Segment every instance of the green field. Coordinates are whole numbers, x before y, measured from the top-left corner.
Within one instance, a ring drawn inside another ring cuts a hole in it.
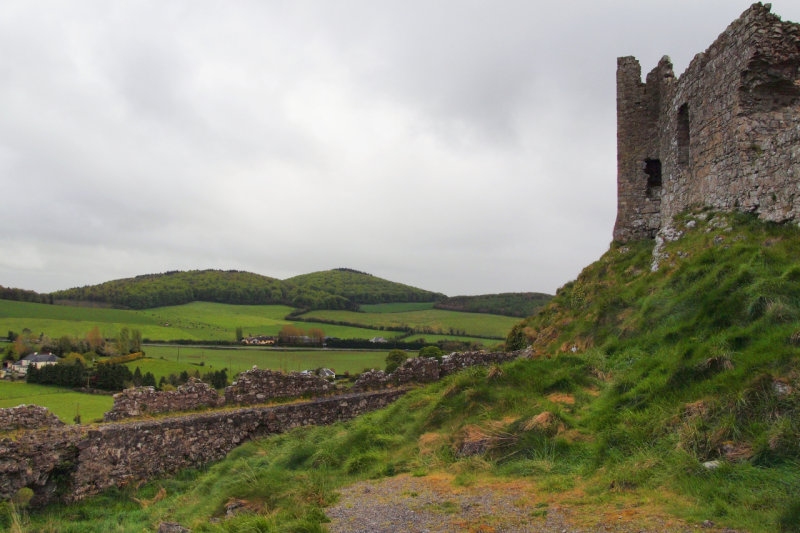
[[[429,328],[433,333],[442,334],[448,334],[451,330],[463,332],[467,336],[483,336],[499,338],[504,338],[515,324],[519,322],[517,318],[475,313],[469,313],[432,309],[424,309],[415,311],[393,312],[360,312],[329,310],[311,311],[301,316],[305,319],[344,322],[372,328],[391,327]]]
[[[132,371],[138,365],[142,372],[151,371],[158,379],[163,375],[184,371],[193,372],[198,369],[201,374],[209,371],[227,368],[234,372],[227,372],[231,378],[237,373],[250,369],[255,365],[260,368],[279,369],[287,371],[298,371],[323,367],[333,368],[337,373],[358,373],[367,368],[384,368],[387,351],[327,350],[323,349],[305,350],[257,349],[221,349],[205,347],[177,346],[145,346],[148,359],[127,363]]]
[[[112,408],[113,400],[111,396],[86,394],[72,391],[65,388],[16,382],[0,381],[0,408],[13,407],[23,404],[33,404],[46,407],[68,425],[73,423],[75,415],[79,413],[84,423],[103,418],[104,413]]]
[[[415,334],[403,339],[405,342],[417,342],[423,340],[428,344],[434,344],[440,341],[457,341],[474,343],[478,343],[482,344],[484,348],[490,347],[502,342],[501,340],[497,340],[474,337],[453,335],[420,334]]]
[[[162,340],[234,340],[236,328],[241,327],[245,335],[276,335],[284,325],[292,324],[303,329],[315,327],[323,330],[326,335],[342,338],[371,338],[377,336],[392,337],[398,334],[371,329],[289,321],[283,319],[293,309],[289,307],[280,305],[237,305],[197,302],[183,305],[140,310],[124,310],[52,305],[0,300],[0,335],[10,330],[19,333],[26,327],[36,335],[43,333],[52,338],[65,335],[82,338],[93,327],[98,326],[104,338],[114,338],[123,326],[140,330],[144,338]]]
[[[434,302],[406,302],[404,303],[369,304],[364,304],[360,305],[360,311],[367,313],[392,313],[424,310],[429,309],[433,309]]]

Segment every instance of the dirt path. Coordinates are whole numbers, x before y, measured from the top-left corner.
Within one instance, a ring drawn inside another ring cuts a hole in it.
[[[326,511],[331,522],[328,526],[332,533],[382,533],[487,532],[588,533],[600,532],[637,533],[733,532],[713,527],[690,526],[673,519],[643,514],[636,511],[615,509],[587,517],[584,512],[580,517],[568,507],[548,503],[546,499],[539,498],[530,484],[523,482],[505,482],[476,484],[468,487],[453,486],[451,476],[441,475],[415,477],[402,475],[373,482],[362,482],[341,490],[339,502]]]

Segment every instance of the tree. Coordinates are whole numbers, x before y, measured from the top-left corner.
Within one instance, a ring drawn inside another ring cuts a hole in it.
[[[409,356],[403,350],[395,349],[389,352],[386,358],[386,365],[385,372],[390,373],[397,369],[407,358]]]
[[[133,384],[138,387],[142,385],[142,374],[140,369],[137,365],[133,374]]]
[[[98,326],[94,326],[86,335],[86,340],[89,346],[89,349],[99,354],[102,347],[104,343],[104,340],[101,334]]]
[[[235,333],[236,337],[236,341],[239,342],[243,339],[243,332],[242,327],[236,327]]]
[[[298,342],[298,338],[304,336],[304,331],[298,327],[288,324],[282,327],[279,333],[279,339],[282,344],[293,344]]]
[[[142,336],[141,331],[137,329],[133,329],[131,332],[130,343],[129,349],[131,353],[139,352],[143,349],[141,347],[142,341]]]
[[[129,351],[130,343],[130,331],[126,326],[120,329],[117,341],[117,350],[120,355],[124,355],[131,352]]]
[[[155,388],[156,386],[156,381],[154,376],[151,372],[147,371],[144,375],[142,379],[142,386],[151,386]],[[137,369],[138,371],[138,366]]]
[[[7,336],[9,342],[14,342],[17,337],[17,334],[14,332],[10,330],[9,329]]]
[[[418,357],[434,358],[441,361],[443,354],[442,350],[435,346],[428,346],[419,350]]]
[[[319,328],[310,328],[307,333],[310,338],[312,343],[321,345],[324,341],[325,334],[323,330]]]

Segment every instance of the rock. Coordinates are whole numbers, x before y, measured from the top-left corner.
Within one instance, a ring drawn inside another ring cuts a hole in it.
[[[180,524],[173,522],[163,522],[159,524],[158,533],[191,533],[191,530],[180,525]]]
[[[722,463],[721,461],[717,460],[714,460],[710,461],[704,462],[702,466],[708,470],[715,470],[721,467]]]

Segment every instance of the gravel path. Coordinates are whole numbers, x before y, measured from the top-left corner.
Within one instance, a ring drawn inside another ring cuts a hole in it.
[[[571,510],[538,502],[529,487],[520,484],[506,483],[489,486],[455,487],[447,480],[439,478],[414,478],[406,474],[374,482],[361,482],[341,490],[339,502],[326,510],[331,522],[328,526],[332,533],[396,533],[485,532],[590,533],[603,532],[626,533],[659,533],[712,532],[727,531],[712,527],[678,525],[675,521],[655,523],[650,518],[647,525],[634,523],[621,513],[616,519],[608,513],[597,517],[597,523],[590,526],[575,526],[570,519]]]

